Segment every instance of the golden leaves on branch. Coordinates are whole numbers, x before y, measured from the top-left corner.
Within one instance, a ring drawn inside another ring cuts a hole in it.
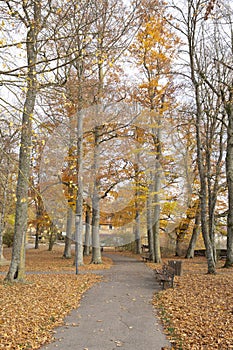
[[[210,0],[207,6],[205,15],[204,19],[207,20],[212,11],[213,11],[215,3],[216,3],[216,0]]]

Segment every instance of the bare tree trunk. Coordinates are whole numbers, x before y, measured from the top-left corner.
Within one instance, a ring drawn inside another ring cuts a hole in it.
[[[209,233],[208,227],[208,223],[206,219],[208,214],[207,207],[207,186],[206,171],[203,158],[203,151],[201,135],[202,132],[201,125],[203,114],[200,95],[200,85],[201,83],[196,75],[197,71],[196,67],[197,65],[196,58],[196,37],[197,15],[199,8],[194,9],[190,0],[188,3],[188,16],[187,20],[188,30],[188,39],[189,57],[190,63],[191,79],[194,89],[195,98],[196,106],[196,130],[197,152],[197,160],[200,182],[200,202],[201,224],[202,233],[206,251],[208,271],[209,274],[215,274],[215,261],[213,252],[213,248]]]
[[[136,164],[134,165],[135,173],[135,183],[136,187],[135,192],[135,221],[133,229],[133,231],[135,239],[135,252],[136,254],[140,254],[141,252],[141,246],[140,227],[140,220],[139,201],[140,189],[139,172],[140,152],[137,152],[135,156],[135,158]],[[137,142],[138,142],[138,130],[136,126],[135,134]]]
[[[94,152],[93,167],[94,179],[93,183],[92,206],[92,263],[97,264],[101,264],[102,262],[100,242],[99,232],[100,220],[100,206],[99,183],[99,174],[98,174],[100,167],[100,128],[103,127],[98,125],[94,127]],[[97,47],[97,56],[99,60],[98,65],[98,87],[96,99],[96,113],[97,121],[99,116],[102,111],[103,106],[101,104],[103,100],[104,79],[103,62],[103,55],[102,57],[103,49],[103,33],[99,33]],[[105,15],[103,18],[103,23],[105,20]]]
[[[94,162],[93,167],[94,181],[93,185],[92,204],[92,263],[97,264],[98,264],[102,263],[101,252],[99,233],[100,217],[100,205],[99,186],[98,173],[99,169],[100,155],[99,132],[99,127],[97,126],[94,131],[94,139],[95,137],[94,146]]]
[[[201,220],[200,209],[200,205],[199,203],[196,213],[195,218],[195,222],[192,234],[191,240],[190,240],[188,249],[186,254],[186,258],[194,258],[194,252],[197,240],[200,233],[200,226]]]
[[[135,252],[136,254],[140,254],[141,252],[141,247],[140,230],[140,214],[138,209],[137,208],[136,213],[134,228],[135,245]]]
[[[154,196],[153,200],[154,204],[154,216],[153,233],[154,255],[154,262],[157,263],[161,263],[161,259],[160,238],[160,215],[161,207],[160,202],[161,180],[161,166],[160,162],[161,158],[161,123],[160,116],[158,116],[157,124],[158,124],[156,130],[153,130],[153,135],[156,152],[155,172],[154,175]],[[162,100],[162,104],[163,106],[164,99],[163,97]]]
[[[152,261],[154,261],[155,257],[154,256],[154,251],[153,234],[152,215],[152,200],[151,196],[152,190],[152,184],[150,184],[147,199],[147,231],[148,241],[149,259]]]
[[[226,167],[226,171],[228,191],[228,206],[227,229],[227,256],[225,264],[225,267],[229,267],[233,266],[233,118],[232,93],[232,89],[229,100],[230,102],[226,105],[227,109],[228,118],[227,137],[227,146]]]
[[[36,214],[36,218],[37,222],[36,226],[35,243],[35,249],[39,249],[39,239],[41,235],[41,228],[42,230],[41,224],[42,218],[44,211],[43,201],[41,196],[40,193],[35,193],[35,198]]]
[[[207,263],[208,267],[208,274],[215,274],[215,261],[213,252],[213,248],[208,231],[208,226],[206,218],[207,216],[207,198],[206,177],[203,162],[202,152],[201,137],[201,117],[202,113],[201,112],[201,108],[199,92],[199,86],[195,79],[194,82],[196,97],[196,105],[197,109],[196,118],[196,126],[197,148],[197,157],[199,174],[201,187],[200,190],[200,204],[201,222],[201,226],[203,238],[206,250]]]
[[[215,228],[215,219],[214,215],[215,213],[215,209],[217,197],[217,193],[211,195],[210,191],[208,191],[208,195],[209,203],[208,207],[209,211],[208,215],[209,217],[209,234],[212,247],[213,257],[215,264],[217,261],[216,247]]]
[[[101,264],[102,262],[101,252],[99,234],[99,219],[100,219],[98,207],[97,209],[93,208],[92,221],[92,263],[95,264]]]
[[[4,257],[3,252],[3,226],[4,220],[3,218],[4,216],[2,212],[0,215],[0,267],[2,263],[3,265],[6,260]]]
[[[33,248],[38,249],[39,249],[39,242],[40,230],[40,226],[38,222],[36,226],[35,241],[35,247]]]
[[[190,220],[186,219],[182,219],[180,224],[178,228],[176,230],[176,246],[175,255],[179,257],[182,256],[182,243],[183,241],[189,226]]]
[[[1,266],[1,262],[4,261],[3,250],[3,236],[2,221],[2,216],[1,214],[0,221],[0,264]]]
[[[161,189],[161,168],[160,170],[161,165],[157,161],[156,166],[155,180],[154,187],[155,194],[154,197],[154,206],[155,204],[154,213],[153,236],[154,250],[154,262],[157,263],[161,263],[161,259],[160,240],[160,197],[159,193]]]
[[[6,209],[7,201],[8,185],[9,178],[8,180],[9,170],[9,165],[7,168],[7,171],[5,179],[4,189],[2,201],[2,206],[0,214],[0,265],[6,261],[3,254],[3,234],[5,219]],[[9,157],[8,159],[8,166],[9,164]]]
[[[52,225],[50,229],[49,238],[49,244],[48,251],[52,251],[54,245],[56,241],[57,235],[56,231],[55,233],[54,231],[55,227]]]
[[[73,216],[73,209],[70,207],[68,207],[67,212],[67,219],[66,228],[65,245],[64,250],[63,257],[67,259],[71,259],[72,255],[71,253],[72,233]]]
[[[85,256],[89,256],[90,252],[90,237],[91,227],[90,223],[91,223],[90,219],[91,219],[90,207],[87,205],[86,204],[86,209],[85,226],[85,237],[84,250],[84,254]]]
[[[77,174],[78,178],[77,185],[78,188],[77,193],[76,207],[75,222],[75,258],[76,274],[78,274],[78,266],[83,266],[83,247],[82,236],[83,224],[82,220],[83,204],[83,111],[81,110],[82,104],[82,93],[83,92],[79,91],[79,102],[80,106],[77,115]]]
[[[198,220],[197,211],[200,217],[200,201],[198,200],[193,203],[191,203],[191,198],[190,198],[188,207],[186,211],[186,217],[182,219],[177,229],[176,230],[177,239],[176,240],[176,256],[181,256],[183,252],[182,251],[181,245],[183,241],[189,227],[191,220],[195,218]]]
[[[24,260],[24,248],[27,225],[28,193],[28,184],[30,164],[31,134],[31,124],[30,115],[32,115],[34,108],[36,95],[35,90],[29,87],[24,107],[20,152],[19,161],[19,169],[17,187],[16,196],[17,200],[16,205],[16,210],[15,225],[14,238],[12,258],[10,268],[6,278],[7,280],[12,281],[15,279],[19,280],[23,280],[24,278],[25,261]]]
[[[32,138],[32,116],[34,111],[37,89],[36,71],[35,70],[37,58],[37,52],[35,48],[37,39],[37,32],[38,18],[40,18],[40,4],[36,2],[34,9],[35,13],[34,14],[35,22],[30,24],[26,42],[28,63],[27,90],[23,111],[22,124],[20,148],[19,161],[19,168],[16,195],[17,200],[16,205],[15,225],[12,258],[9,271],[6,277],[7,281],[19,280],[20,281],[24,280],[25,270],[25,246],[27,226],[28,196],[28,184],[30,172],[31,136]]]
[[[159,214],[155,213],[155,218],[158,218],[154,220],[156,221],[155,222],[153,226],[153,234],[154,252],[154,262],[157,263],[161,263],[161,257],[160,242],[159,233],[158,235],[159,229],[159,222],[158,215]],[[159,209],[158,207],[157,211]]]

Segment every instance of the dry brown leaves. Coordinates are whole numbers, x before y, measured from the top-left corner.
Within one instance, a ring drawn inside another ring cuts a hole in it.
[[[32,275],[27,277],[27,283],[8,285],[1,283],[0,286],[1,299],[0,304],[0,349],[38,349],[40,345],[52,339],[52,332],[53,328],[61,324],[65,316],[69,311],[78,306],[80,298],[85,291],[95,283],[99,281],[101,277],[91,274],[79,275],[77,276],[73,275],[62,274],[58,275]]]
[[[37,349],[43,344],[51,340],[53,328],[62,323],[65,316],[71,309],[76,308],[82,295],[90,286],[99,281],[101,277],[91,274],[81,274],[77,276],[68,273],[74,270],[73,259],[67,260],[62,258],[62,247],[56,247],[52,252],[48,252],[46,247],[39,250],[31,249],[27,251],[27,271],[51,272],[47,274],[35,274],[27,276],[27,283],[23,284],[6,285],[0,282],[0,349]],[[225,269],[219,268],[216,275],[206,275],[206,262],[204,258],[196,258],[192,260],[183,260],[184,270],[183,276],[176,278],[175,288],[160,292],[154,299],[154,304],[159,311],[160,316],[164,323],[167,332],[173,344],[173,349],[186,350],[228,350],[233,349],[233,338],[232,334],[233,314],[233,269]],[[79,268],[82,270],[110,268],[112,260],[104,258],[104,265],[89,265],[90,258],[85,258],[86,266]],[[5,257],[10,259],[10,251],[5,249]],[[8,270],[8,267],[0,267],[0,271]],[[147,264],[154,268],[158,268],[156,264]]]
[[[39,249],[26,249],[26,271],[75,271],[74,260],[74,252],[72,252],[72,259],[66,259],[62,257],[64,248],[65,246],[55,245],[52,251],[48,251],[48,247],[45,245],[41,245]],[[91,256],[87,256],[89,257],[84,257],[84,266],[80,266],[79,269],[81,271],[106,269],[111,267],[112,263],[111,259],[103,256],[103,264],[91,264]],[[4,257],[9,261],[11,257],[11,249],[5,247],[4,252]],[[0,266],[0,271],[7,271],[9,267],[7,266]]]
[[[3,283],[3,276],[0,277],[0,349],[18,350],[21,349],[37,349],[43,344],[51,340],[53,336],[53,329],[57,326],[63,323],[64,317],[74,308],[78,307],[79,302],[83,293],[95,283],[101,280],[101,277],[91,273],[81,274],[77,276],[68,272],[74,271],[73,259],[67,260],[62,258],[62,247],[57,247],[50,253],[45,247],[38,250],[31,249],[27,250],[26,271],[38,271],[43,272],[30,275],[27,275],[27,281],[23,284],[19,283],[11,285]],[[104,258],[104,264],[98,265],[87,265],[79,268],[83,271],[93,269],[98,269],[109,268],[112,260]],[[10,250],[6,249],[4,253],[6,258],[10,259]],[[0,271],[6,271],[9,267],[0,267]],[[91,258],[85,258],[85,263],[89,263]]]
[[[233,334],[232,330],[233,318],[233,269],[228,269],[218,268],[216,275],[206,275],[206,260],[198,257],[191,261],[183,260],[184,270],[184,274],[180,277],[176,277],[175,289],[168,289],[159,293],[154,300],[154,305],[160,309],[159,314],[164,323],[165,327],[173,342],[173,349],[180,349],[205,350],[224,349],[228,350],[233,349]]]

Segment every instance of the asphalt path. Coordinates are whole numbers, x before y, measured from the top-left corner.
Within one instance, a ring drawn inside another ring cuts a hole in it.
[[[152,298],[154,293],[161,288],[156,281],[152,270],[147,267],[144,263],[134,259],[119,255],[108,255],[114,262],[114,266],[109,270],[101,271],[104,277],[102,282],[98,283],[85,293],[78,309],[72,311],[70,315],[66,317],[64,325],[56,329],[55,337],[55,341],[40,348],[43,350],[115,350],[119,349],[130,350],[160,350],[164,347],[169,347],[170,345],[163,332],[162,327],[156,315],[156,311],[153,307],[152,302]]]

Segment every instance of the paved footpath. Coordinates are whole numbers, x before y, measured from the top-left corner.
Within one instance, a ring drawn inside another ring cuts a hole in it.
[[[162,348],[170,345],[168,341],[163,333],[162,328],[155,314],[151,301],[154,292],[160,288],[155,280],[153,272],[143,263],[137,260],[119,255],[107,255],[112,258],[115,264],[110,270],[101,271],[104,277],[103,281],[95,285],[83,295],[80,306],[77,310],[73,310],[69,316],[65,319],[65,325],[56,329],[55,342],[42,347],[43,350],[114,350],[120,349],[129,350],[161,350]]]

